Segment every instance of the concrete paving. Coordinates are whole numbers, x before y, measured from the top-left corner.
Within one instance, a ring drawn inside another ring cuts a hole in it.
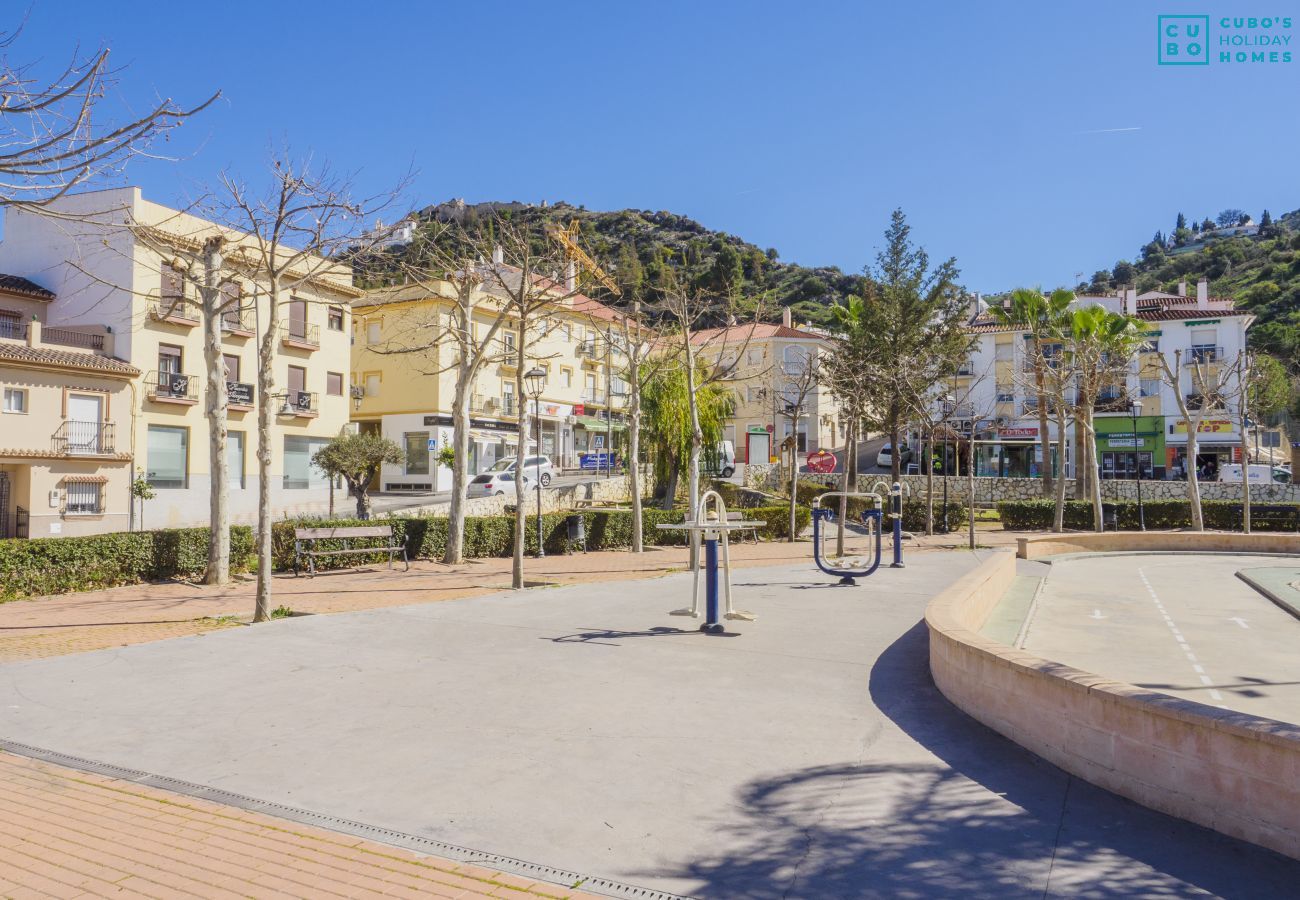
[[[1217,706],[1289,722],[1300,722],[1300,622],[1237,577],[1236,572],[1276,564],[1267,557],[1171,554],[1062,557],[1051,564],[1025,633],[1024,648],[1040,656],[1130,683]]]
[[[690,620],[666,615],[688,601],[690,576],[503,593],[442,603],[292,619],[189,638],[0,666],[0,738],[220,788],[255,798],[663,891],[702,897],[795,897],[1294,896],[1300,864],[1140,808],[1065,775],[959,713],[938,694],[928,676],[923,609],[930,596],[976,564],[977,554],[933,552],[910,557],[906,570],[883,570],[857,587],[834,587],[809,564],[737,572],[736,605],[759,614],[756,622],[731,623],[728,636],[702,636]]]

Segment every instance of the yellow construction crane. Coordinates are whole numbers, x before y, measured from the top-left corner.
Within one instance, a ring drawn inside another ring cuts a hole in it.
[[[549,225],[546,230],[548,235],[562,245],[569,257],[577,262],[614,295],[621,296],[621,291],[614,279],[599,266],[592,257],[585,252],[577,242],[577,236],[580,230],[580,222],[575,217],[567,227],[556,224]]]

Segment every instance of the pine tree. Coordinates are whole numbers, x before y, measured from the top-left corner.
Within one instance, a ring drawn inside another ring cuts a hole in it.
[[[1185,215],[1181,212],[1179,212],[1176,221],[1175,232],[1187,228],[1187,223]]]

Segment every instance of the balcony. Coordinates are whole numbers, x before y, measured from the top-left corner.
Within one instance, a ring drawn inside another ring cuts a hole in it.
[[[0,317],[0,339],[26,340],[28,332],[28,327],[27,322],[15,316],[9,316]]]
[[[191,329],[201,323],[197,307],[189,303],[181,296],[165,296],[160,299],[151,301],[148,310],[148,316],[152,320]]]
[[[87,421],[64,420],[53,436],[53,450],[60,455],[69,456],[90,456],[111,455],[115,453],[114,430],[114,423]]]
[[[74,347],[101,353],[105,346],[105,335],[98,333],[89,333],[58,327],[42,327],[40,338],[42,343]]]
[[[514,397],[509,395],[501,397],[500,410],[500,415],[505,416],[517,416],[519,409]]]
[[[602,390],[584,390],[581,395],[581,399],[584,404],[605,405],[607,397],[606,392]]]
[[[314,418],[319,416],[318,396],[315,392],[299,391],[292,390],[287,392],[282,406],[278,412],[280,416],[303,418]]]
[[[500,413],[503,407],[502,399],[494,396],[487,396],[475,394],[470,397],[470,411],[473,412],[496,415]]]
[[[1188,367],[1208,363],[1222,362],[1225,358],[1223,346],[1192,346],[1184,358],[1183,365]]]
[[[255,332],[255,311],[251,306],[224,310],[219,317],[219,326],[223,335],[236,338],[245,338],[253,336]]]
[[[145,391],[148,399],[155,402],[193,405],[198,403],[197,377],[171,372],[149,372],[145,378]]]
[[[282,346],[313,351],[320,348],[320,326],[299,322],[292,321],[281,325],[280,334]]]
[[[498,364],[504,368],[517,368],[519,364],[519,356],[513,347],[503,346],[498,353]]]
[[[252,384],[233,381],[226,381],[226,388],[228,409],[234,411],[248,411],[254,407],[255,390]]]
[[[1093,406],[1095,412],[1131,412],[1132,401],[1128,393],[1124,391],[1104,391],[1095,398]]]
[[[596,362],[603,358],[605,354],[604,342],[596,339],[590,339],[578,343],[575,352],[578,357],[589,361]]]

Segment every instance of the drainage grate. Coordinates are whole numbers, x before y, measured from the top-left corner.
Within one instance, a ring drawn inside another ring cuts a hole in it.
[[[65,767],[139,784],[301,823],[463,862],[488,865],[502,871],[596,894],[635,900],[688,900],[682,896],[552,867],[497,854],[470,849],[430,838],[313,812],[212,787],[65,754],[16,742],[0,739],[0,750]]]

